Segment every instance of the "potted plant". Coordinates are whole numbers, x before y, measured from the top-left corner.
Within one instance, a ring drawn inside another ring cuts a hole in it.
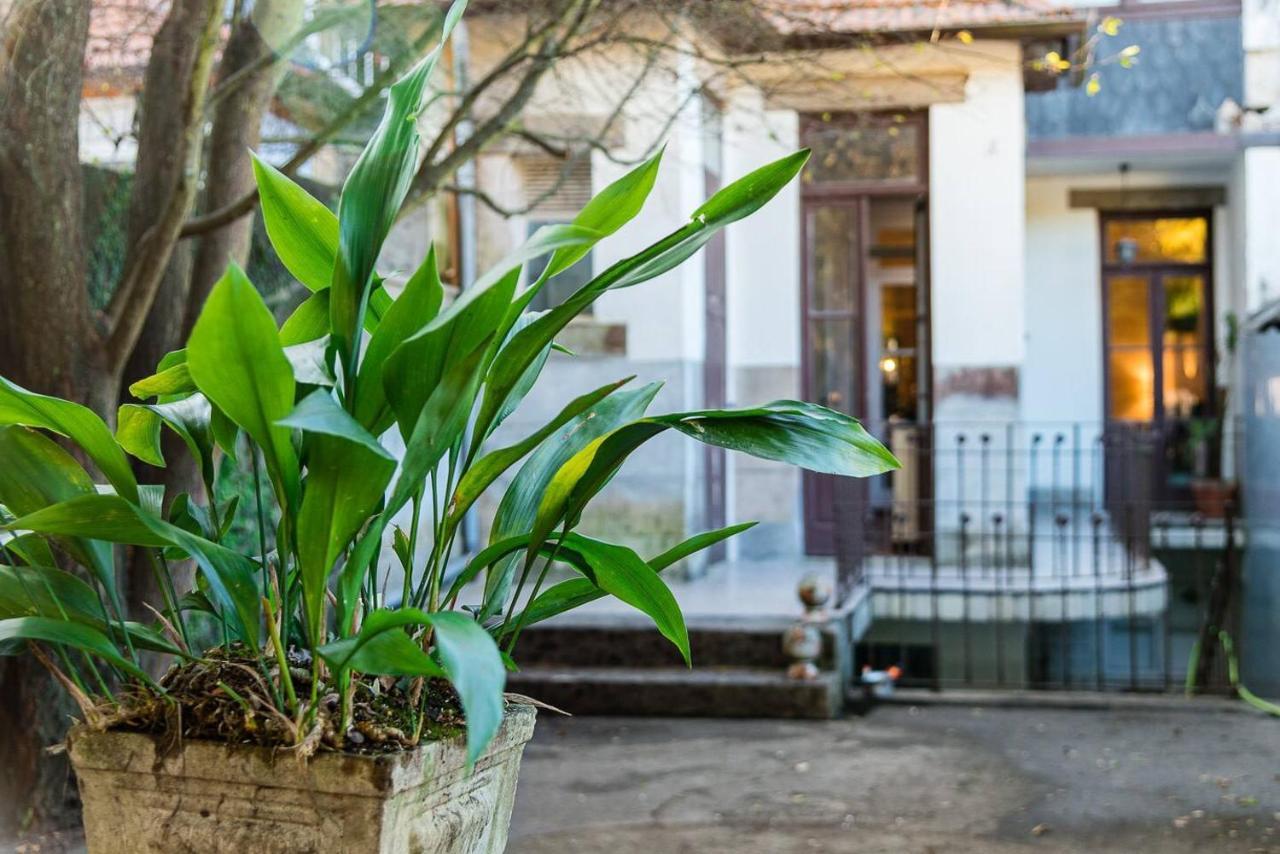
[[[1227,469],[1224,458],[1228,437],[1225,427],[1227,423],[1229,388],[1223,385],[1217,391],[1216,414],[1210,417],[1194,417],[1187,422],[1187,437],[1191,460],[1190,490],[1196,511],[1207,518],[1220,519],[1225,517],[1229,505],[1237,500],[1238,492],[1236,481],[1224,475]],[[1238,341],[1238,319],[1234,312],[1228,312],[1224,320],[1226,353],[1229,360],[1233,359]],[[1219,455],[1215,461],[1213,454],[1216,447]]]
[[[808,155],[804,150],[761,168],[715,194],[674,232],[601,273],[550,312],[525,311],[538,289],[636,216],[653,184],[660,157],[647,161],[597,195],[571,224],[545,228],[446,306],[433,251],[394,298],[373,265],[407,190],[418,152],[415,121],[438,50],[392,87],[384,117],[344,185],[336,216],[270,165],[254,160],[265,225],[282,262],[312,293],[279,329],[245,273],[232,266],[212,291],[185,348],[165,356],[155,374],[130,387],[138,402],[120,406],[115,433],[90,409],[0,382],[0,651],[36,655],[76,699],[84,715],[67,740],[84,801],[87,841],[91,852],[162,850],[501,851],[505,841],[521,751],[533,730],[534,711],[503,696],[512,651],[523,628],[608,594],[646,613],[689,660],[689,634],[661,570],[747,527],[742,524],[696,536],[651,559],[579,531],[583,510],[635,448],[669,429],[707,443],[834,474],[868,477],[898,464],[855,420],[820,406],[785,400],[747,409],[645,414],[658,386],[631,389],[624,378],[575,397],[542,429],[500,448],[490,437],[533,386],[565,324],[608,289],[640,285],[683,262],[722,228],[760,208],[800,171]],[[176,432],[199,466],[201,495],[162,495],[159,487],[138,483],[127,455],[160,466],[160,431]],[[149,560],[165,600],[147,623],[128,619],[115,581],[120,546]],[[458,525],[482,494],[518,464],[494,515],[489,546],[453,560]],[[185,560],[196,565],[194,588],[180,591],[171,568]],[[227,478],[261,483],[246,500],[227,498]],[[525,263],[550,256],[538,280],[517,291]],[[553,563],[577,571],[573,580],[544,585]],[[256,533],[247,547],[228,532],[247,517]],[[148,666],[158,654],[173,663],[161,677]],[[445,20],[442,44],[461,10],[456,4]]]

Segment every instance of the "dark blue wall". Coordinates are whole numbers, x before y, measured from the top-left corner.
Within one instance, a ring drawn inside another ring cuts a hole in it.
[[[1128,70],[1115,63],[1095,68],[1100,74],[1101,92],[1089,98],[1083,85],[1073,86],[1064,78],[1054,91],[1027,93],[1025,100],[1028,139],[1050,139],[1077,136],[1129,136],[1212,131],[1217,106],[1227,97],[1242,101],[1243,63],[1239,17],[1227,18],[1125,21],[1116,37],[1103,36],[1097,52],[1098,58],[1113,57],[1127,45],[1136,44],[1142,49],[1136,63]]]

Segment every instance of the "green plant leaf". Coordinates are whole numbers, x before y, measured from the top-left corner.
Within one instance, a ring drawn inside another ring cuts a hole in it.
[[[299,465],[288,428],[276,424],[293,410],[295,383],[292,367],[281,346],[272,316],[258,292],[234,263],[212,291],[196,323],[188,343],[188,363],[193,377],[205,396],[243,430],[263,449],[264,456],[282,506],[297,507],[300,491]]]
[[[314,436],[310,444],[306,486],[297,520],[298,549],[302,588],[308,622],[317,643],[323,639],[326,628],[324,613],[329,575],[338,559],[383,498],[386,487],[395,469],[395,463],[385,451],[374,452],[364,443],[351,440],[340,434],[320,434]]]
[[[358,386],[354,411],[359,422],[367,426],[376,434],[382,434],[390,425],[390,414],[382,381],[383,367],[388,357],[408,338],[436,317],[443,301],[444,287],[439,276],[434,245],[432,245],[424,262],[408,281],[400,296],[387,307],[365,350],[360,369],[361,380]]]
[[[575,578],[556,584],[543,592],[525,609],[525,613],[512,620],[506,632],[513,631],[515,626],[521,624],[528,626],[582,606],[609,594],[587,579]],[[681,560],[754,526],[756,522],[748,522],[698,534],[688,539],[647,562],[652,570],[659,573]]]
[[[101,630],[108,618],[97,595],[87,583],[68,572],[47,566],[19,567],[0,564],[0,617],[31,616],[60,617],[65,613],[69,617],[79,614],[81,622],[90,621]]]
[[[802,149],[757,169],[726,186],[711,197],[692,214],[692,219],[713,227],[720,227],[747,217],[762,207],[797,176],[808,161],[810,154],[809,149]]]
[[[255,154],[251,154],[265,228],[273,247],[287,270],[308,289],[316,293],[328,288],[333,275],[334,263],[338,247],[338,219],[329,209],[296,183]]]
[[[429,78],[451,32],[466,5],[464,0],[456,0],[441,31],[440,44],[390,88],[386,108],[380,122],[347,178],[339,200],[339,247],[333,272],[330,302],[331,334],[350,383],[355,378],[359,331],[364,321],[375,262],[412,183],[417,166],[419,134],[417,124]]]
[[[160,443],[160,428],[162,423],[170,427],[183,441],[191,455],[198,463],[204,483],[210,486],[214,483],[214,447],[211,429],[212,408],[204,396],[198,393],[172,402],[148,405],[125,404],[120,407],[117,419],[116,440],[124,450],[146,463],[159,467],[165,466]]]
[[[460,698],[466,718],[467,726],[468,761],[474,764],[495,735],[502,721],[506,670],[496,644],[490,635],[468,615],[457,612],[440,612],[432,615],[432,624],[435,630],[435,647],[442,666]]]
[[[387,506],[386,515],[393,514],[406,504],[428,475],[462,434],[466,427],[481,380],[479,368],[489,342],[483,338],[467,357],[453,363],[424,405],[406,442],[400,473]]]
[[[395,459],[368,431],[334,400],[329,391],[317,390],[299,402],[288,416],[278,421],[279,425],[298,429],[308,433],[321,434],[340,438],[361,446],[373,454],[391,462]]]
[[[246,557],[171,524],[114,495],[97,494],[78,496],[23,516],[2,527],[12,530],[27,530],[44,534],[75,536],[135,546],[177,548],[195,560],[218,601],[230,615],[237,633],[247,644],[257,647],[260,610],[256,565]]]
[[[540,444],[522,466],[506,490],[494,514],[489,541],[493,543],[532,530],[542,496],[556,473],[566,461],[598,437],[643,415],[661,386],[654,383],[634,390],[614,392],[565,424]],[[488,619],[502,607],[509,594],[514,572],[514,562],[508,559],[486,575],[484,607],[481,616]]]
[[[357,636],[319,647],[319,652],[337,671],[353,668],[370,675],[438,675],[441,668],[458,693],[467,722],[468,762],[473,763],[481,755],[501,724],[506,670],[497,646],[490,635],[468,615],[458,612],[425,612],[411,607],[395,610],[377,610],[368,615]],[[440,668],[418,648],[419,657],[410,652],[410,647],[398,641],[381,651],[384,656],[365,654],[370,644],[385,634],[397,634],[409,640],[402,627],[428,624],[434,629],[433,641]],[[357,660],[365,666],[356,667]]]
[[[495,642],[470,616],[456,612],[428,613],[417,609],[406,608],[392,611],[376,610],[367,617],[357,636],[336,641],[319,648],[319,653],[338,672],[350,669],[370,675],[417,676],[447,677],[458,693],[466,718],[469,762],[473,762],[481,755],[501,723],[506,670]],[[417,625],[428,625],[434,628],[434,645],[439,664],[401,629]]]
[[[136,382],[129,386],[130,395],[138,399],[189,394],[198,390],[191,376],[186,362],[182,361]]]
[[[571,532],[560,543],[557,555],[572,551],[581,556],[581,560],[568,560],[569,565],[580,567],[585,564],[594,576],[588,578],[601,590],[630,605],[650,617],[661,634],[678,648],[687,664],[692,665],[688,634],[681,611],[674,596],[655,570],[630,548],[597,540]]]
[[[589,201],[572,221],[573,225],[589,228],[599,233],[601,239],[614,233],[640,212],[654,185],[665,147],[652,157],[609,185]],[[572,266],[590,251],[593,243],[557,250],[550,260],[541,277],[544,281]]]
[[[148,675],[132,662],[121,656],[115,646],[103,633],[85,625],[67,621],[42,617],[21,617],[0,620],[0,649],[7,642],[18,640],[49,643],[73,647],[102,659],[118,669],[148,684],[154,684]]]
[[[775,196],[803,167],[810,153],[804,150],[764,166],[724,188],[695,211],[691,222],[636,254],[613,265],[582,287],[560,305],[545,313],[514,335],[504,346],[488,372],[484,396],[476,420],[476,436],[487,436],[521,379],[564,327],[602,294],[611,289],[634,286],[664,273],[691,257],[723,227],[757,210]]]
[[[21,517],[81,496],[95,496],[97,491],[89,475],[69,453],[47,436],[35,430],[19,426],[0,427],[0,502],[14,515]],[[109,592],[116,589],[112,550],[105,543],[96,543],[73,535],[57,538],[57,542],[72,558],[92,572]]]
[[[857,477],[877,475],[899,467],[898,461],[883,445],[868,434],[854,418],[814,404],[792,401],[778,401],[761,406],[734,410],[706,410],[671,414],[641,419],[617,429],[580,450],[562,466],[546,487],[533,528],[535,547],[565,521],[572,526],[588,502],[598,493],[633,451],[666,429],[675,429],[702,442],[823,473]]]
[[[125,453],[116,443],[109,428],[92,410],[78,404],[52,397],[35,394],[0,377],[0,425],[18,425],[49,430],[69,438],[84,451],[121,496],[131,501],[138,501],[137,482]]]
[[[23,617],[42,617],[59,620],[66,620],[88,626],[109,636],[117,636],[120,625],[109,621],[96,594],[84,581],[67,572],[47,566],[15,567],[0,564],[0,618]],[[150,627],[127,621],[122,626],[134,646],[152,651],[178,655],[183,654],[176,645]]]
[[[322,338],[329,334],[329,291],[327,287],[311,294],[295,309],[280,328],[280,343],[286,348]]]
[[[471,506],[498,477],[567,423],[611,394],[635,377],[626,377],[578,397],[565,406],[556,417],[541,428],[513,445],[492,451],[482,457],[469,467],[460,480],[450,504],[451,525],[456,525]]]

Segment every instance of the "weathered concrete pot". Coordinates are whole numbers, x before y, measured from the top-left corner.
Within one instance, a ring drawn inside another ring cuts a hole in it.
[[[83,800],[86,838],[90,854],[139,854],[143,852],[317,852],[350,854],[370,852],[414,852],[418,854],[500,854],[505,848],[522,752],[534,729],[535,711],[531,706],[510,705],[498,734],[471,774],[466,773],[464,739],[427,743],[415,751],[374,757],[328,753],[316,754],[303,766],[288,752],[202,740],[187,741],[170,755],[160,757],[156,738],[138,733],[93,731],[79,726],[68,737],[69,750]]]

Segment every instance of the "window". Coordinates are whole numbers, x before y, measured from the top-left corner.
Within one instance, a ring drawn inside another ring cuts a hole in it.
[[[1104,242],[1104,299],[1108,418],[1125,421],[1150,422],[1212,415],[1212,339],[1209,223],[1207,214],[1194,216],[1104,215],[1102,234]]]
[[[521,177],[525,204],[531,206],[526,218],[526,236],[531,236],[543,226],[570,223],[592,197],[592,173],[589,153],[581,153],[564,159],[548,155],[522,155],[516,158],[517,169]],[[529,305],[532,310],[546,310],[560,304],[593,277],[593,254],[589,252],[582,260],[545,283]],[[526,268],[527,284],[537,280],[549,260],[549,255],[532,261]],[[591,314],[590,307],[583,313]]]
[[[801,178],[806,186],[918,185],[925,182],[925,157],[927,153],[923,115],[916,113],[875,113],[835,114],[825,113],[806,117],[802,135],[814,152]]]

